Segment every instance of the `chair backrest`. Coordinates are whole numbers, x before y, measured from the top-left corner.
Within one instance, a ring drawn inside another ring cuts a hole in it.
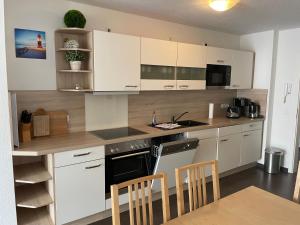
[[[112,213],[113,225],[120,225],[120,219],[119,196],[119,190],[124,188],[128,189],[129,207],[130,225],[147,225],[149,220],[149,225],[153,225],[153,217],[152,194],[151,185],[153,180],[158,179],[161,183],[162,206],[163,214],[163,223],[166,223],[170,218],[169,195],[168,191],[167,176],[165,173],[157,173],[159,174],[144,177],[124,182],[119,184],[113,185],[111,187]],[[148,211],[147,208],[147,202],[148,204]]]
[[[296,181],[295,186],[293,198],[294,201],[298,203],[300,202],[300,162],[299,160],[299,164],[298,168]]]
[[[215,160],[211,161],[203,162],[188,165],[175,169],[176,181],[177,202],[178,210],[178,216],[182,216],[185,212],[184,195],[184,190],[183,175],[187,176],[188,189],[189,203],[189,210],[192,211],[202,206],[207,204],[207,196],[206,181],[205,170],[207,167],[211,167],[213,186],[213,190],[214,202],[220,199],[219,175],[218,174],[218,162]]]

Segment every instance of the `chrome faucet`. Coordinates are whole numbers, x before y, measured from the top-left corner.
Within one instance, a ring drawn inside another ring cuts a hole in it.
[[[175,123],[182,117],[186,114],[190,112],[185,112],[183,113],[178,116],[177,117],[175,120],[175,116],[172,116],[171,121],[173,124]]]

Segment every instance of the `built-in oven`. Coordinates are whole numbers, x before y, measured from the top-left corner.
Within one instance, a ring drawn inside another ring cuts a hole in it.
[[[105,187],[106,193],[110,193],[110,185],[116,184],[133,179],[145,176],[152,174],[151,165],[151,140],[138,140],[134,141],[126,142],[115,144],[105,146]]]
[[[227,65],[219,65],[207,64],[206,77],[206,85],[207,89],[225,89],[230,87],[231,83],[231,66]]]

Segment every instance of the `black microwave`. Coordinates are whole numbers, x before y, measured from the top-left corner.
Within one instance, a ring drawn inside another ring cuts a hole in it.
[[[206,85],[207,89],[225,89],[230,87],[231,81],[231,66],[227,65],[219,65],[207,64],[206,77]]]

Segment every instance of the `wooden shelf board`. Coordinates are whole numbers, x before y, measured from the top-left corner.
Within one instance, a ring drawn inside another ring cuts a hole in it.
[[[55,31],[58,33],[62,33],[71,34],[86,34],[92,31],[80,28],[62,28]]]
[[[42,163],[30,163],[32,164],[27,164],[19,165],[14,167],[14,172],[15,182],[19,183],[34,184],[50,180],[52,179],[52,177],[48,171],[40,164]]]
[[[93,71],[89,70],[58,70],[59,72],[66,73],[90,73]]]
[[[46,208],[44,206],[43,208],[35,209],[18,208],[17,211],[18,225],[54,225]]]
[[[90,49],[78,48],[60,48],[57,50],[55,50],[59,52],[70,51],[78,51],[87,52],[91,52],[94,50]]]
[[[18,207],[29,208],[33,209],[38,208],[49,205],[53,203],[53,201],[51,197],[45,188],[42,184],[37,184],[33,185],[27,184],[29,185],[24,185],[17,187],[16,188],[16,203]]]
[[[78,89],[80,90],[72,89],[59,89],[59,91],[66,92],[91,92],[94,90],[90,89]]]

